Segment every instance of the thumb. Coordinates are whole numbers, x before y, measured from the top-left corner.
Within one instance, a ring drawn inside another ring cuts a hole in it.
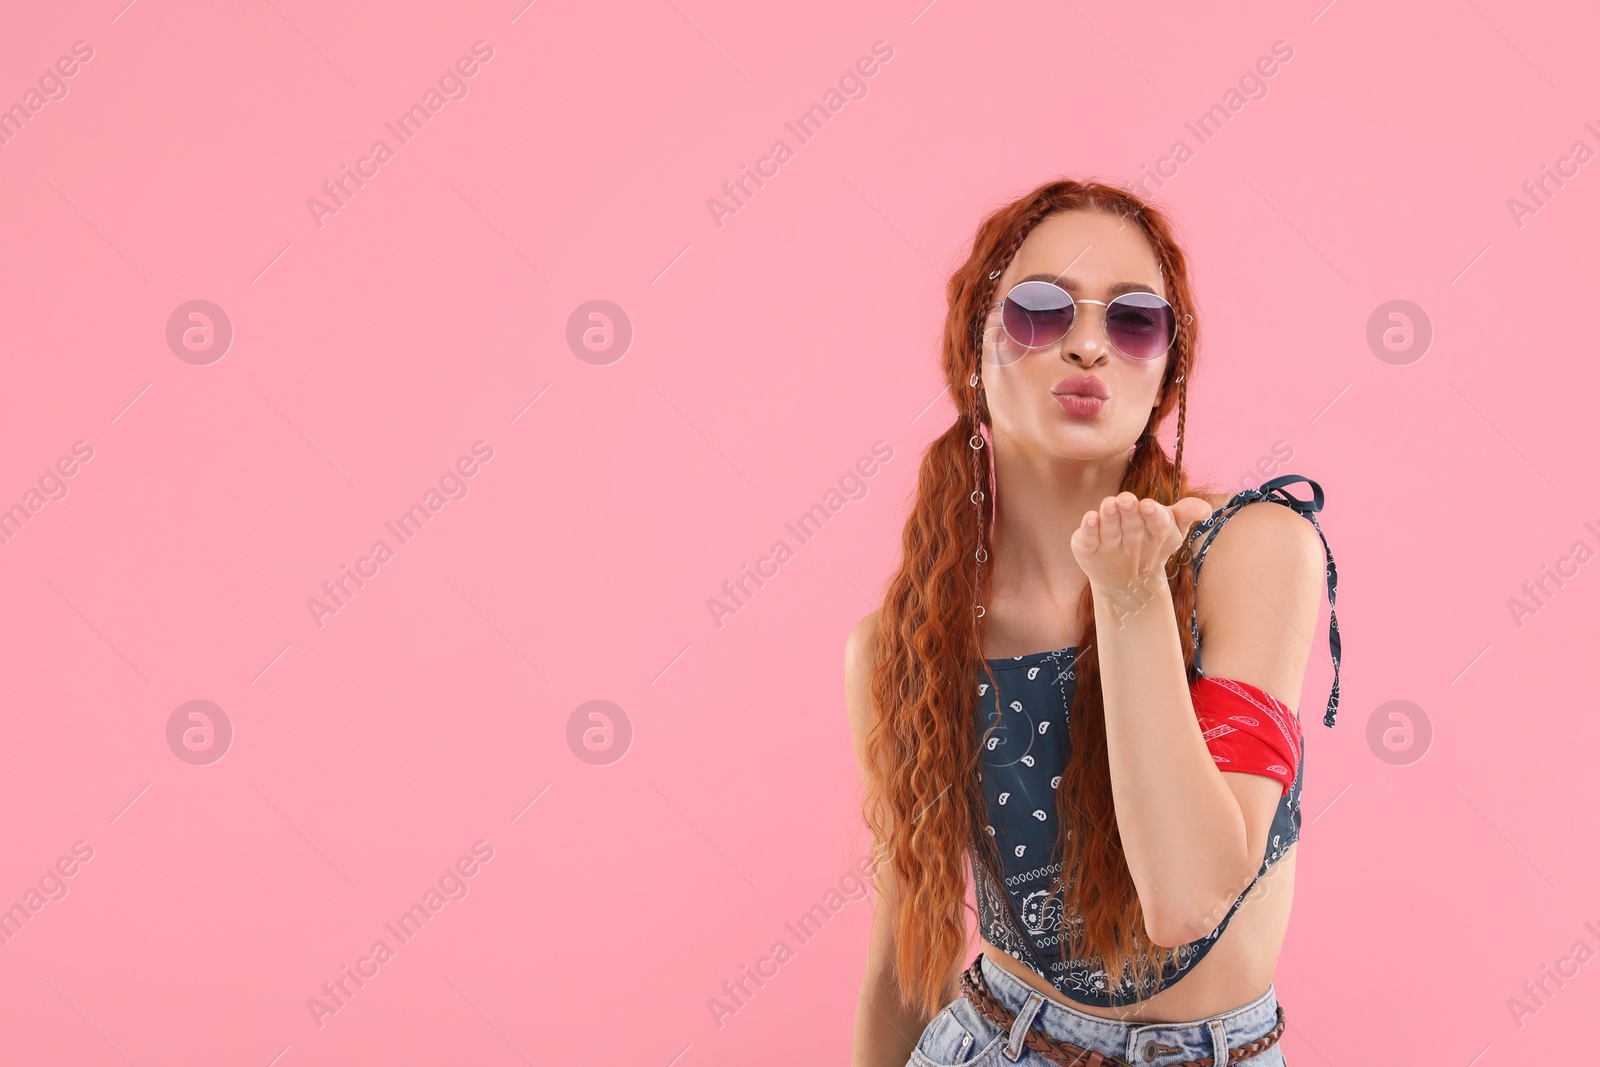
[[[1188,533],[1192,524],[1207,518],[1213,513],[1214,509],[1210,503],[1200,497],[1188,496],[1177,501],[1171,506],[1174,520],[1182,531]]]

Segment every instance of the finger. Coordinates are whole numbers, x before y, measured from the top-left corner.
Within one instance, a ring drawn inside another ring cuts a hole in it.
[[[1152,538],[1162,543],[1172,540],[1178,529],[1178,519],[1173,507],[1162,504],[1158,501],[1152,499],[1145,502],[1153,506],[1145,510],[1147,528]]]
[[[1141,502],[1141,512],[1144,518],[1146,528],[1145,543],[1152,559],[1164,559],[1169,555],[1179,540],[1176,533],[1170,509],[1156,500],[1150,499]]]
[[[1122,543],[1123,527],[1118,499],[1114,496],[1108,496],[1103,500],[1099,510],[1099,523],[1101,527],[1101,544],[1107,547],[1116,547]]]
[[[1099,512],[1091,510],[1085,513],[1074,536],[1078,549],[1086,553],[1095,551],[1100,547],[1101,539],[1101,526]]]
[[[1187,532],[1192,525],[1211,516],[1215,510],[1210,503],[1199,497],[1185,497],[1176,502],[1172,507],[1174,520],[1182,530]]]
[[[1130,543],[1141,543],[1145,540],[1147,532],[1145,518],[1141,511],[1139,498],[1130,492],[1123,492],[1116,497],[1124,540]]]
[[[1143,520],[1146,535],[1152,537],[1158,537],[1167,532],[1170,519],[1169,509],[1152,498],[1144,498],[1139,501],[1138,510]]]

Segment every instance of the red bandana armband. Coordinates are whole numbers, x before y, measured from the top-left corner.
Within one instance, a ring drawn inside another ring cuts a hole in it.
[[[1281,701],[1251,684],[1227,678],[1202,677],[1190,685],[1192,701],[1205,742],[1219,770],[1255,774],[1273,778],[1281,783],[1283,794],[1288,792],[1300,766],[1302,733],[1298,719]]]

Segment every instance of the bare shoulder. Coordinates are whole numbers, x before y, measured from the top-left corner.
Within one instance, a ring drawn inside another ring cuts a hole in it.
[[[1265,562],[1282,561],[1294,569],[1304,569],[1307,559],[1319,563],[1323,559],[1320,539],[1310,521],[1290,507],[1268,500],[1258,500],[1239,505],[1213,537],[1202,573],[1209,571],[1212,565],[1226,559],[1261,559]],[[1213,506],[1213,516],[1234,497],[1226,493],[1196,494]],[[1223,570],[1232,569],[1231,565],[1224,563],[1216,569]]]
[[[1240,505],[1215,536],[1206,563],[1243,559],[1267,566],[1286,566],[1293,571],[1306,571],[1308,562],[1319,576],[1323,557],[1321,540],[1310,521],[1290,507],[1268,500],[1258,500]],[[1232,497],[1221,494],[1210,494],[1205,498],[1219,508]],[[1220,569],[1231,569],[1231,565],[1225,564]]]
[[[846,659],[847,665],[851,662],[871,655],[874,650],[879,611],[874,609],[856,623],[847,637],[846,650]]]
[[[1320,536],[1308,519],[1290,507],[1271,501],[1255,501],[1241,505],[1215,535],[1201,568],[1196,600],[1206,674],[1243,679],[1277,696],[1291,708],[1295,707],[1322,599],[1325,558]]]
[[[845,688],[846,704],[852,732],[859,747],[871,723],[871,709],[870,678],[878,659],[877,625],[879,612],[874,610],[862,618],[853,628],[847,638],[845,652]]]

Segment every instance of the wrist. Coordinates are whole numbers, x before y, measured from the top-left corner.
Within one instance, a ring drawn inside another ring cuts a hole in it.
[[[1114,583],[1091,583],[1092,596],[1096,605],[1105,607],[1118,628],[1153,604],[1171,604],[1171,590],[1164,566]]]

